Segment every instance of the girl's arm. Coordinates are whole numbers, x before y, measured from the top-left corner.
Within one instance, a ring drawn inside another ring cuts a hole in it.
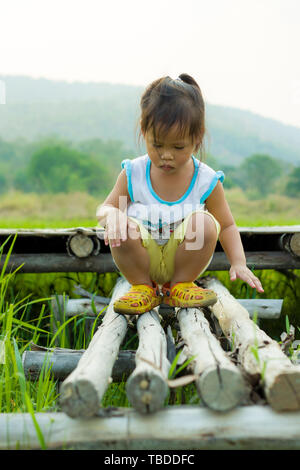
[[[118,177],[114,187],[111,192],[102,204],[97,208],[96,215],[99,225],[104,226],[105,229],[104,238],[106,246],[110,240],[112,246],[119,246],[121,240],[126,240],[127,236],[127,218],[126,211],[128,202],[129,204],[130,198],[127,186],[127,179],[125,170],[123,169]]]
[[[218,181],[216,186],[206,201],[206,209],[219,221],[221,229],[219,236],[219,240],[231,265],[229,272],[231,281],[235,281],[237,277],[248,283],[252,288],[256,288],[260,292],[264,292],[260,281],[248,268],[246,264],[246,259],[240,235],[229,206],[226,200],[224,190],[222,184]]]

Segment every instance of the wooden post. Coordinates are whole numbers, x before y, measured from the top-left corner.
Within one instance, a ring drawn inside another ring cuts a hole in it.
[[[63,411],[71,417],[87,417],[97,414],[101,401],[103,395],[111,379],[113,366],[119,352],[119,348],[125,336],[127,328],[127,321],[125,316],[117,314],[113,308],[114,301],[128,290],[128,282],[124,279],[120,278],[116,284],[110,303],[108,307],[103,321],[91,341],[88,348],[83,355],[76,368],[61,385],[61,394],[60,401]]]
[[[273,340],[250,319],[247,310],[241,306],[225,287],[215,278],[203,280],[205,287],[214,290],[218,297],[218,302],[211,307],[213,313],[217,318],[224,333],[231,342],[237,352],[239,361],[247,373],[261,380],[263,385],[265,394],[268,402],[276,411],[289,410],[296,410],[300,409],[300,366],[292,364],[288,357],[282,352],[277,342]]]
[[[0,413],[0,450],[26,449],[31,450],[41,449],[41,440],[35,426],[37,422],[47,449],[106,450],[105,455],[99,459],[107,458],[106,463],[114,465],[121,464],[121,458],[132,459],[124,461],[133,468],[139,457],[128,457],[128,450],[145,449],[145,458],[150,464],[150,450],[167,450],[166,454],[158,457],[166,457],[168,464],[173,457],[177,458],[173,463],[178,464],[178,457],[185,458],[181,463],[187,462],[197,464],[199,460],[199,450],[300,450],[300,412],[288,413],[275,413],[269,406],[243,406],[222,414],[196,406],[186,405],[182,406],[170,406],[150,415],[142,415],[131,409],[126,408],[108,409],[105,416],[73,420],[64,413],[58,412],[36,412],[34,422],[30,413]],[[176,456],[176,451],[185,449],[188,451],[180,454]],[[127,450],[123,453],[112,452],[112,450]],[[155,455],[152,455],[152,464],[155,465]],[[169,455],[169,450],[175,451]]]
[[[31,380],[37,380],[44,364],[47,364],[50,369],[51,367],[51,375],[56,379],[60,381],[65,380],[77,366],[85,351],[83,350],[72,350],[56,348],[52,350],[24,351],[22,358],[23,367],[26,379]],[[128,350],[121,350],[113,366],[112,373],[112,378],[113,382],[120,382],[128,377],[133,371],[135,367],[135,352]]]
[[[246,388],[241,373],[228,357],[215,336],[211,333],[208,321],[205,317],[202,310],[198,308],[188,308],[178,310],[178,316],[181,333],[186,345],[189,356],[196,356],[193,362],[193,373],[198,376],[196,383],[198,392],[204,403],[210,408],[219,411],[226,411],[239,405],[246,396]]]
[[[279,242],[280,248],[284,250],[289,252],[296,257],[300,257],[300,234],[298,231],[297,233],[289,234],[284,234],[280,236]]]
[[[153,310],[138,317],[137,324],[137,329],[139,337],[139,345],[136,354],[136,368],[127,381],[126,388],[128,398],[134,408],[142,413],[152,413],[162,407],[168,392],[168,388],[167,381],[170,364],[167,358],[167,342],[165,334],[160,324],[159,317],[156,311]]]
[[[66,246],[68,254],[72,256],[75,256],[79,258],[83,258],[87,257],[91,255],[97,255],[100,251],[100,240],[96,237],[91,237],[86,235],[82,233],[78,233],[75,235],[73,235],[68,238]]]
[[[65,295],[65,302],[63,302],[63,296],[57,296],[64,309],[66,318],[76,315],[86,315],[94,317],[107,306],[110,300],[109,298],[95,296],[93,302],[96,310],[96,314],[92,305],[92,300],[88,298],[71,299]],[[238,302],[247,309],[251,318],[256,312],[257,318],[268,319],[272,319],[279,318],[281,311],[283,300],[281,299],[237,299]],[[174,317],[175,313],[175,309],[164,304],[159,307],[159,313],[163,316],[169,314]],[[56,299],[53,299],[53,305],[56,309],[57,304]]]
[[[105,309],[109,303],[110,299],[104,302],[94,301],[92,305],[92,299],[80,298],[82,299],[71,299],[67,296],[65,296],[65,301],[63,301],[63,296],[58,294],[57,298],[60,304],[64,309],[66,318],[78,315],[86,315],[90,316],[95,317],[103,310],[103,317],[105,313]],[[52,308],[57,310],[57,303],[56,298],[52,298]],[[93,305],[97,311],[94,311]]]
[[[118,272],[119,270],[115,264],[110,253],[100,253],[96,256],[92,255],[85,258],[79,258],[62,253],[42,253],[34,254],[30,253],[22,254],[11,254],[7,264],[7,270],[13,270],[22,266],[18,271],[19,273],[82,272],[95,272],[99,273],[112,272]],[[284,251],[271,251],[269,252],[246,252],[247,263],[250,267],[254,266],[257,269],[300,269],[300,259]],[[224,252],[216,252],[207,270],[228,270],[230,265]],[[4,253],[0,261],[0,269],[2,269],[6,260],[6,256]]]

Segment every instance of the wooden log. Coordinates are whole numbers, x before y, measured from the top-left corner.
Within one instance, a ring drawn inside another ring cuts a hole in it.
[[[283,301],[283,299],[236,299],[240,305],[244,307],[248,312],[251,319],[256,314],[258,319],[276,319],[280,317]]]
[[[36,254],[12,254],[9,259],[7,267],[8,270],[14,270],[24,265],[17,271],[21,273],[39,273],[62,272],[95,272],[99,273],[110,272],[118,272],[119,270],[115,264],[110,253],[101,253],[96,256],[90,256],[86,258],[80,258],[72,257],[66,254],[50,253],[40,253]],[[289,253],[281,251],[272,251],[268,252],[246,252],[247,264],[250,268],[254,267],[255,270],[266,269],[300,269],[300,259],[293,256]],[[218,270],[229,270],[230,265],[224,252],[215,252],[213,259],[207,270],[211,271]],[[6,259],[6,255],[2,255],[0,262],[0,268],[1,270]]]
[[[282,309],[283,299],[237,299],[238,302],[247,309],[251,318],[257,313],[257,318],[268,319],[274,319],[279,318]],[[82,299],[71,299],[67,297],[64,305],[65,307],[65,311],[66,317],[70,317],[74,315],[84,315],[95,316],[95,312],[93,308],[91,299],[84,298]],[[97,297],[94,297],[94,303],[97,314],[103,309],[104,309],[109,302],[109,298],[102,297],[101,301],[97,301]],[[175,314],[175,309],[163,304],[159,308],[159,313],[164,316],[170,313]],[[62,296],[58,296],[59,299],[62,299]]]
[[[193,373],[199,377],[195,380],[198,392],[202,400],[209,408],[219,411],[226,411],[239,405],[246,396],[246,388],[241,373],[228,357],[215,336],[211,333],[209,324],[201,309],[195,308],[188,308],[178,310],[178,318],[182,337],[185,342],[188,356],[195,356],[193,363]]]
[[[75,235],[73,235],[68,238],[66,246],[68,254],[75,256],[79,258],[85,258],[91,255],[97,255],[100,251],[100,240],[96,237],[91,237],[86,235],[82,233],[78,233]]]
[[[80,258],[72,257],[67,254],[53,253],[40,253],[38,254],[12,254],[9,259],[7,266],[7,270],[15,270],[23,264],[23,266],[17,271],[21,273],[53,273],[64,272],[95,272],[99,273],[112,272],[118,272],[119,270],[115,264],[110,253],[101,253],[96,256],[90,256],[86,258]],[[0,267],[2,270],[6,257],[4,254],[0,261]]]
[[[289,410],[296,410],[300,409],[300,367],[291,363],[288,357],[282,352],[280,347],[277,342],[273,340],[250,319],[249,314],[245,308],[241,306],[223,285],[216,278],[204,280],[205,287],[214,290],[218,297],[218,302],[211,307],[212,312],[216,316],[225,335],[234,347],[238,355],[239,361],[248,374],[261,380],[267,400],[272,407],[278,411]]]
[[[23,367],[26,379],[34,381],[39,378],[43,365],[46,364],[51,370],[51,375],[57,380],[61,381],[66,379],[77,366],[85,351],[67,350],[66,351],[54,349],[53,351],[33,351],[25,350],[22,356]],[[120,382],[123,380],[128,378],[135,368],[135,352],[128,350],[121,350],[113,366],[112,373],[112,378],[113,382]]]
[[[268,406],[243,406],[222,414],[213,412],[209,409],[196,406],[185,405],[168,407],[150,415],[142,415],[131,409],[121,408],[107,411],[106,416],[77,420],[73,420],[62,412],[35,412],[35,419],[44,437],[47,449],[102,450],[169,450],[188,450],[187,456],[190,457],[190,464],[197,463],[197,458],[189,451],[210,450],[300,450],[300,412],[289,413],[289,412],[276,413]],[[41,442],[36,430],[34,421],[29,413],[1,413],[0,418],[0,450],[26,449],[31,450],[41,449]],[[123,456],[108,452],[109,463],[114,464],[113,458]],[[155,464],[155,456],[148,453],[147,462]],[[126,465],[130,462],[133,468],[134,462],[127,455]]]
[[[285,250],[290,253],[296,257],[300,257],[300,233],[298,232],[296,233],[291,233],[293,234],[288,233],[281,235],[279,241],[279,245],[281,249]]]
[[[106,308],[110,301],[110,298],[105,299],[103,296],[103,302],[97,301],[93,301],[93,303],[91,299],[81,298],[83,299],[71,299],[67,296],[65,296],[65,301],[63,295],[59,295],[51,300],[53,310],[58,308],[56,306],[58,301],[60,305],[64,308],[66,318],[78,315],[85,315],[95,317],[103,310],[103,316]]]
[[[117,282],[109,305],[102,323],[92,339],[87,349],[81,358],[76,368],[61,385],[60,393],[61,391],[60,401],[63,411],[72,417],[86,417],[91,416],[97,413],[99,409],[102,397],[111,379],[112,369],[119,352],[119,347],[125,336],[127,328],[127,321],[125,316],[117,314],[112,307],[115,300],[126,292],[128,288],[128,282],[121,277]]]
[[[129,401],[136,410],[142,413],[152,413],[163,407],[164,401],[168,392],[168,386],[167,381],[170,364],[167,358],[167,342],[165,333],[160,324],[158,313],[154,309],[138,317],[137,324],[137,328],[139,339],[139,345],[136,354],[136,367],[126,383],[126,390]]]

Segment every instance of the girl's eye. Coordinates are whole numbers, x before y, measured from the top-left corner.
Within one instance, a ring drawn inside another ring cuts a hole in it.
[[[162,147],[160,146],[162,145],[158,144],[153,143],[153,147],[157,148]]]
[[[183,147],[177,147],[179,146],[175,147],[175,149],[181,150],[185,148]]]

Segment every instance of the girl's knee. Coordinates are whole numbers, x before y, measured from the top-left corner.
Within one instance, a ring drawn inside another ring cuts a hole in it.
[[[217,241],[217,230],[215,222],[209,214],[201,212],[197,212],[192,214],[189,220],[187,227],[185,239],[186,238],[191,240],[197,238],[202,237],[204,242],[213,241]]]

